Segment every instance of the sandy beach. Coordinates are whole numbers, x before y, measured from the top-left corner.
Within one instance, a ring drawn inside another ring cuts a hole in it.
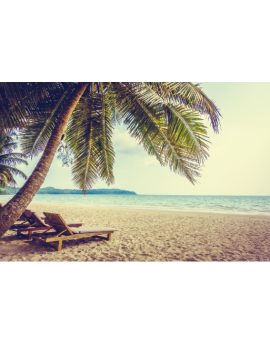
[[[90,238],[76,240],[64,241],[62,251],[58,252],[55,244],[48,244],[44,245],[35,240],[29,241],[24,238],[17,237],[13,231],[8,231],[0,240],[0,261],[148,261],[270,261],[270,217],[213,214],[207,213],[190,213],[111,208],[75,206],[67,204],[35,203],[30,204],[28,208],[40,214],[44,211],[60,213],[65,220],[69,220],[82,222],[84,226],[106,226],[118,229],[112,236],[111,241]]]

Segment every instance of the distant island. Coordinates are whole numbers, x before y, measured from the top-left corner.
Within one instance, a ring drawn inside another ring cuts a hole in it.
[[[36,193],[39,194],[82,194],[82,191],[77,189],[57,189],[53,187],[45,187],[47,188],[42,188]],[[137,195],[135,192],[118,189],[90,189],[92,190],[87,190],[87,194],[109,194],[124,195],[122,194],[129,195]],[[4,194],[14,194],[19,191],[20,188],[16,188],[16,192],[14,187],[7,187],[6,189],[6,193]]]

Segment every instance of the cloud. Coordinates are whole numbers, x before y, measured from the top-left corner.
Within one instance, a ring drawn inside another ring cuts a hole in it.
[[[146,166],[157,167],[161,165],[154,156],[150,156],[146,151],[143,146],[138,143],[140,142],[131,136],[126,129],[122,127],[120,130],[118,129],[114,132],[113,141],[114,148],[117,155],[128,155],[129,157],[125,157],[120,158],[120,160],[124,159],[123,162],[126,165],[127,159],[137,166],[142,166],[140,167]]]
[[[141,150],[143,150],[143,146],[139,145],[139,141],[130,136],[130,134],[126,131],[124,132],[116,132],[113,137],[113,143],[115,150],[117,153],[128,154],[140,154]]]

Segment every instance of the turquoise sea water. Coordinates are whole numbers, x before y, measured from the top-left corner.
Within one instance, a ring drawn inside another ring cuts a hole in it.
[[[64,195],[36,195],[33,200],[37,202],[73,204],[78,205],[104,207],[129,208],[138,209],[161,210],[173,211],[196,212],[209,212],[231,214],[238,214],[261,215],[270,216],[270,196],[181,196],[149,195]],[[0,195],[0,201],[6,201],[11,199],[13,195]]]

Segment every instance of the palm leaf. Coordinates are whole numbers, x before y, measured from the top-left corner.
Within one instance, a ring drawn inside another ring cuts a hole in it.
[[[142,143],[147,136],[151,136],[152,143],[155,143],[155,152],[157,152],[161,160],[170,166],[170,168],[174,171],[184,175],[193,183],[195,182],[195,176],[199,176],[199,167],[197,159],[197,152],[192,152],[192,147],[187,146],[187,141],[174,140],[176,139],[169,130],[168,132],[168,120],[156,105],[155,97],[145,89],[139,96],[134,90],[130,90],[129,86],[122,84],[121,87],[122,88],[121,93],[118,86],[118,95],[122,94],[119,96],[117,106],[125,118],[124,122],[128,127],[128,132]],[[149,141],[144,144],[145,146],[150,148]],[[145,106],[146,102],[149,102],[150,106]],[[154,152],[149,150],[148,150],[150,154]]]
[[[3,128],[23,128],[27,125],[29,120],[34,117],[39,113],[40,109],[39,107],[41,103],[45,103],[56,93],[63,92],[69,85],[69,83],[59,83],[55,82],[49,83],[39,83],[35,82],[33,83],[29,82],[25,83],[18,82],[14,83],[10,83],[0,82],[0,126]]]
[[[100,169],[99,170],[100,177],[105,180],[108,185],[113,184],[114,182],[113,170],[114,158],[114,152],[111,139],[112,137],[112,115],[113,109],[111,108],[112,104],[110,101],[109,94],[106,89],[103,91],[103,85],[101,85],[101,108],[100,119],[102,124],[99,139],[100,137],[99,143],[101,148],[98,152],[97,160],[99,164]]]
[[[195,112],[188,108],[180,105],[176,105],[169,103],[169,98],[162,97],[151,88],[145,83],[141,83],[131,87],[131,91],[140,101],[149,105],[149,106],[156,107],[160,118],[160,116],[171,117],[166,120],[174,127],[174,128],[186,138],[187,142],[194,153],[196,151],[197,156],[199,160],[203,161],[207,155],[201,144],[201,141],[198,141],[196,136],[189,124],[190,115],[194,117]],[[200,119],[197,113],[197,121],[201,120]]]
[[[210,118],[212,126],[215,132],[219,132],[220,119],[221,115],[218,109],[215,105],[204,93],[200,88],[199,85],[196,85],[190,82],[165,82],[163,83],[148,83],[153,89],[163,97],[168,97],[169,100],[173,100],[175,104],[178,104],[187,106],[191,109],[199,111],[199,113],[204,114]]]
[[[127,125],[129,133],[140,142],[150,155],[154,155],[162,165],[168,164],[173,171],[185,175],[193,184],[199,173],[200,166],[208,156],[207,149],[208,138],[205,127],[202,122],[202,115],[209,117],[214,130],[218,132],[220,113],[214,104],[202,91],[199,86],[192,83],[178,82],[91,82],[88,86],[71,117],[65,134],[65,149],[74,156],[72,171],[74,183],[85,192],[92,187],[98,177],[102,178],[109,184],[114,182],[113,172],[114,154],[111,137],[114,125],[122,122]],[[72,95],[77,83],[0,83],[0,128],[19,128],[23,152],[32,156],[44,150],[64,106]],[[23,159],[23,157],[13,157],[12,165],[16,163],[16,159]],[[5,150],[12,150],[11,146]]]
[[[16,147],[16,142],[13,142],[13,133],[9,131],[7,132],[10,135],[2,134],[0,139],[1,143],[0,152],[0,177],[1,183],[0,181],[1,186],[13,185],[13,186],[17,185],[13,175],[17,175],[27,180],[27,176],[23,172],[16,168],[16,164],[23,164],[27,165],[28,164],[24,157],[23,153],[12,152],[12,147]]]
[[[10,176],[11,179],[13,175],[21,177],[25,179],[25,180],[27,179],[27,175],[20,170],[14,167],[5,165],[4,164],[0,164],[0,170],[2,173],[6,173],[7,176]]]
[[[12,165],[23,164],[28,165],[28,162],[24,159],[20,157],[24,157],[25,156],[20,153],[9,153],[11,154],[1,155],[0,156],[0,161],[1,163],[5,163],[7,165]]]
[[[28,125],[23,129],[19,135],[22,149],[25,154],[31,157],[36,155],[43,151],[45,148],[49,139],[53,129],[64,106],[74,90],[74,83],[70,83],[65,90],[57,89],[53,94],[51,91],[51,96],[43,101],[40,101],[38,107],[38,111],[33,119],[30,120]]]
[[[72,115],[66,131],[66,137],[65,139],[69,149],[74,153],[74,160],[72,168],[73,180],[76,186],[78,186],[86,194],[87,189],[91,189],[98,177],[100,168],[97,160],[98,152],[100,149],[100,141],[98,136],[100,132],[101,124],[100,119],[101,103],[94,89],[94,85],[91,84],[84,95],[79,102]]]

